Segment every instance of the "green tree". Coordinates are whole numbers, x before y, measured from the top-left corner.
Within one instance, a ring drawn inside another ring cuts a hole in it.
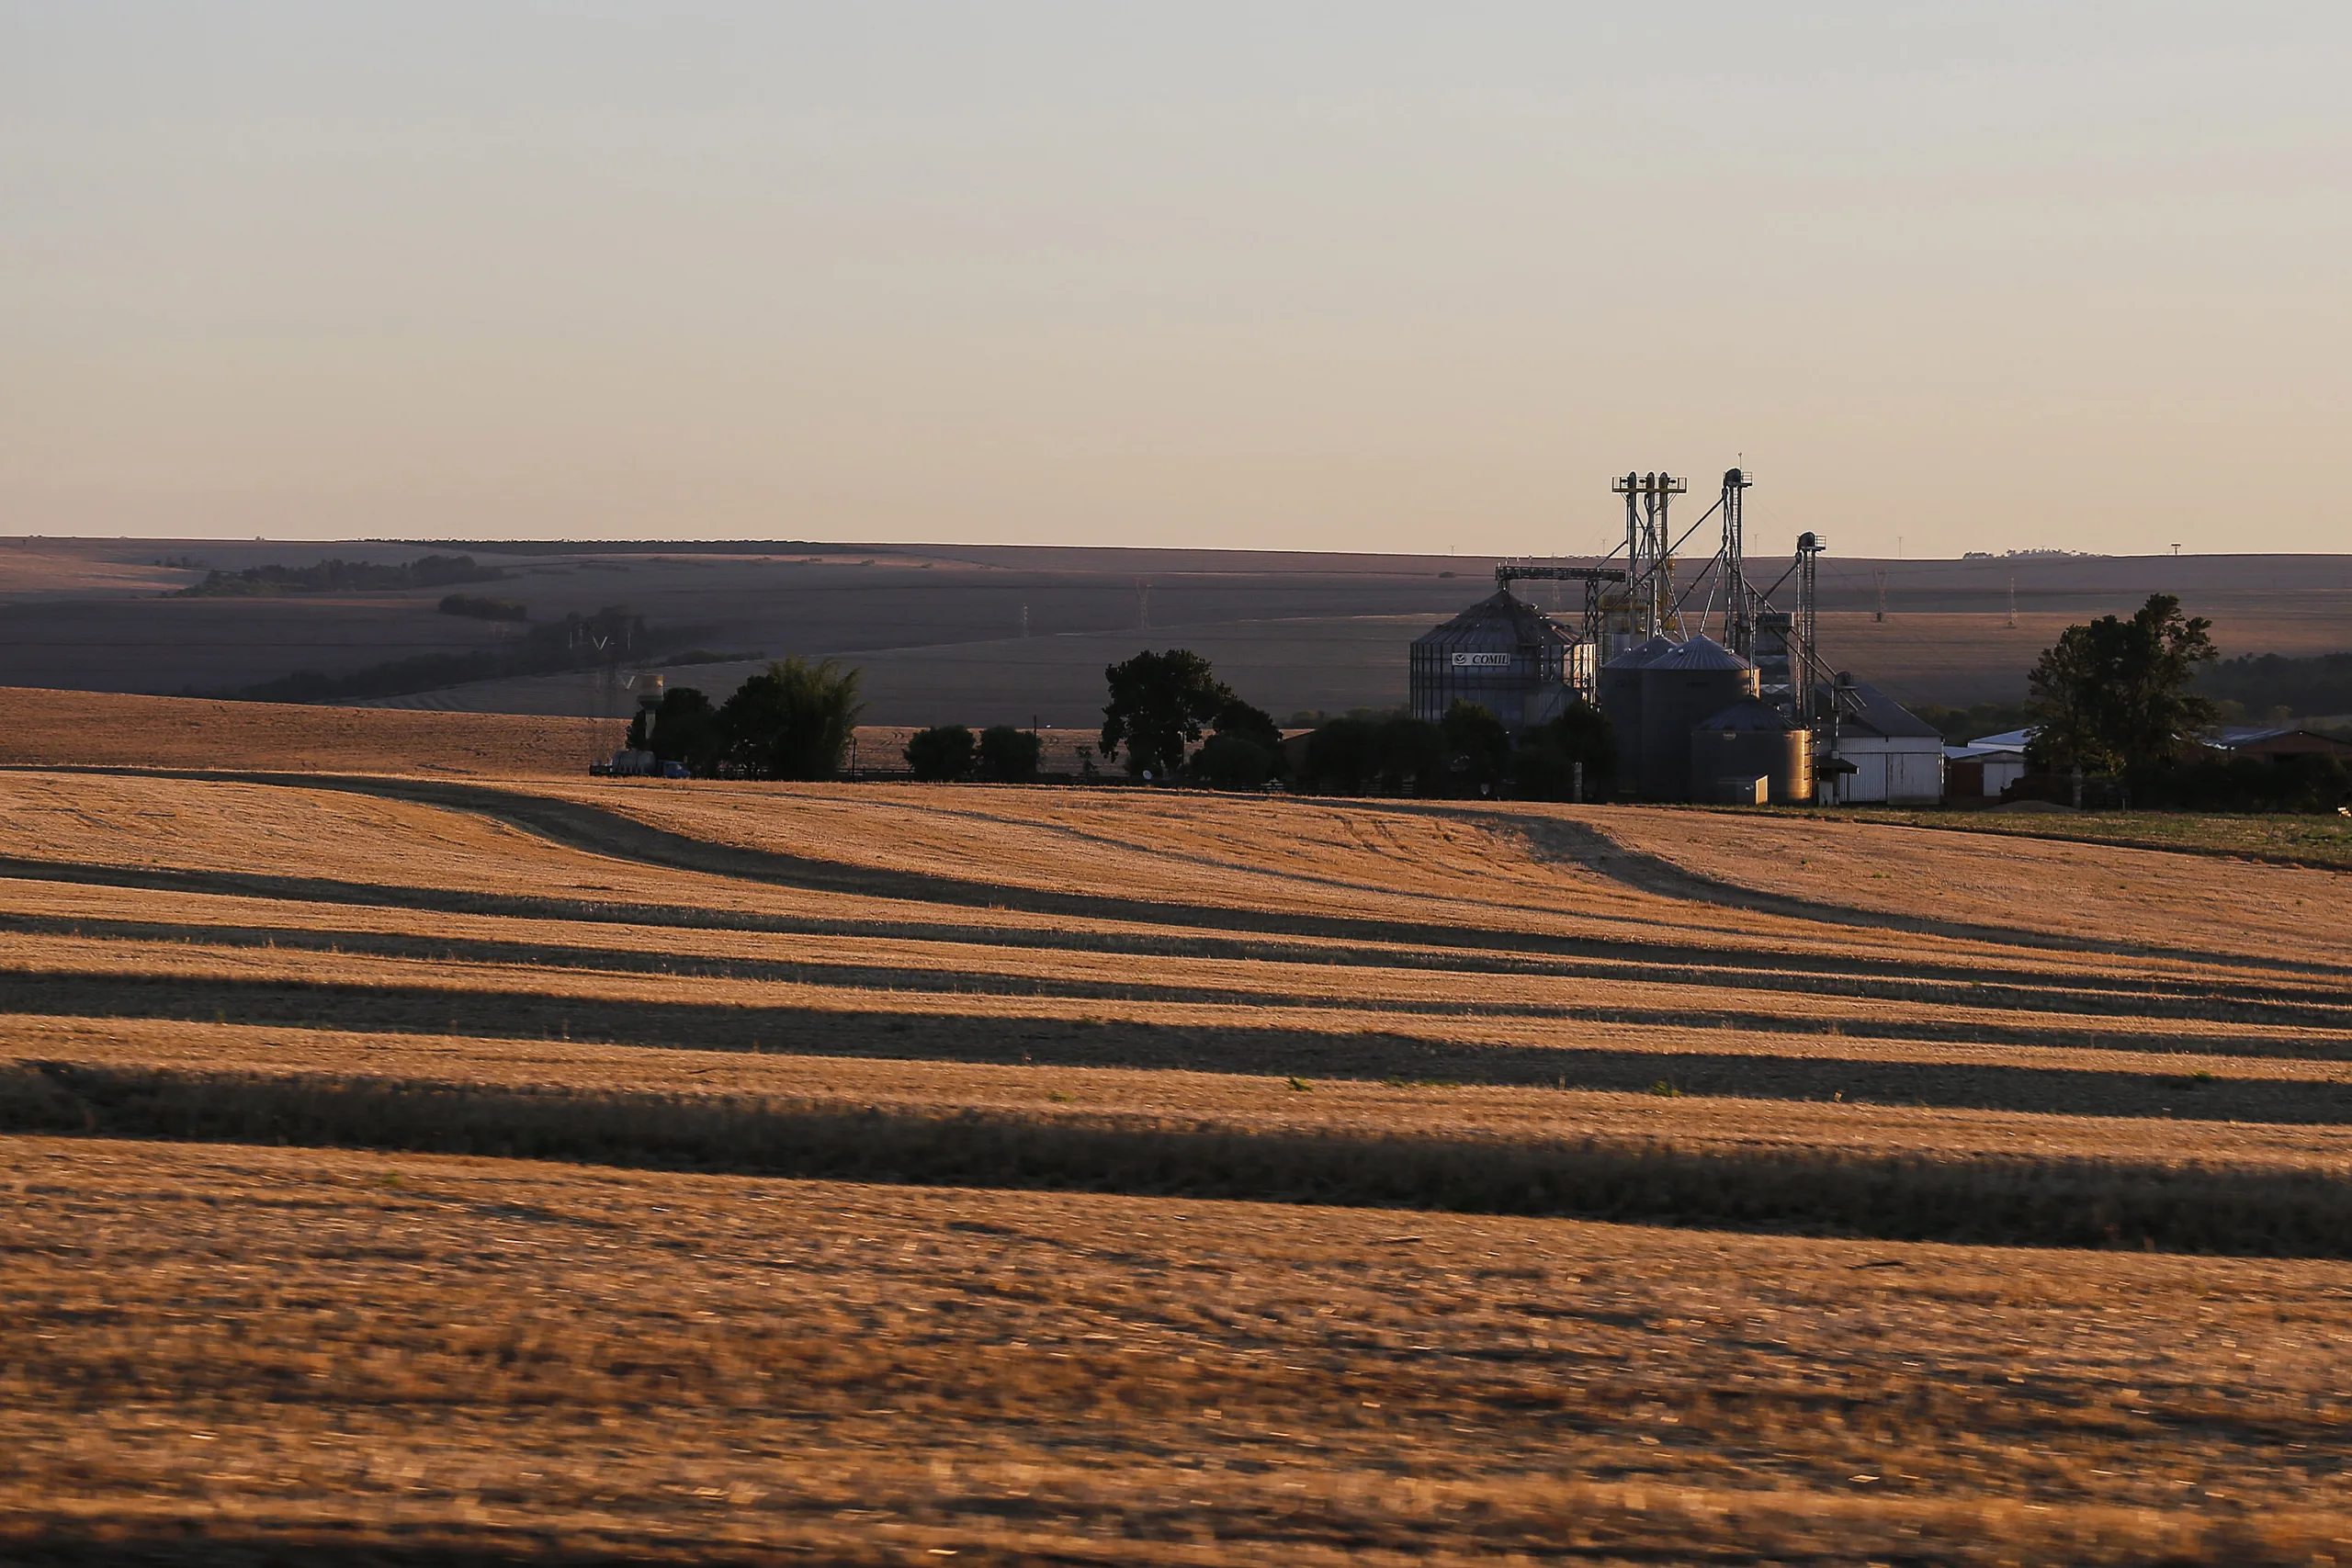
[[[2039,727],[2031,748],[2041,766],[2093,773],[2116,772],[2138,782],[2165,768],[2174,761],[2182,739],[2214,720],[2214,704],[2189,692],[2198,665],[2217,658],[2207,618],[2183,616],[2177,596],[2154,593],[2128,622],[2112,615],[2066,628],[2056,644],[2043,651],[2030,674],[2029,709]]]
[[[1193,777],[1216,788],[1246,789],[1261,787],[1272,773],[1277,754],[1240,736],[1220,732],[1213,734],[1193,757],[1189,769]]]
[[[1110,695],[1097,750],[1107,759],[1125,747],[1129,775],[1170,781],[1181,772],[1188,749],[1202,739],[1204,726],[1235,699],[1231,690],[1215,679],[1209,661],[1187,649],[1176,649],[1155,654],[1148,650],[1104,671]]]
[[[1363,717],[1349,716],[1329,719],[1311,731],[1306,740],[1304,773],[1307,787],[1324,794],[1363,795],[1379,775],[1379,724]]]
[[[1450,754],[1444,731],[1440,725],[1401,716],[1381,725],[1376,733],[1379,781],[1383,793],[1429,796],[1448,794],[1451,781],[1448,764]]]
[[[2352,652],[2336,652],[2306,657],[2285,657],[2276,654],[2241,655],[2214,663],[2200,671],[2198,685],[2201,694],[2237,705],[2245,713],[2263,715],[2284,707],[2291,716],[2352,713]]]
[[[839,771],[857,716],[865,707],[858,695],[859,672],[830,660],[813,664],[796,656],[770,664],[767,670],[746,680],[718,710],[718,722],[726,741],[726,761],[748,778],[806,781],[828,779]]]
[[[976,750],[974,735],[966,726],[952,725],[929,728],[913,735],[901,752],[919,782],[959,782],[972,772]]]
[[[1215,715],[1209,738],[1190,764],[1194,776],[1218,788],[1255,788],[1287,773],[1281,731],[1269,714],[1236,697],[1228,700]]]
[[[631,749],[650,750],[662,760],[679,761],[698,776],[714,774],[725,748],[725,738],[718,721],[718,712],[701,690],[684,686],[666,689],[659,707],[652,714],[650,735],[644,709],[632,720],[628,740]]]
[[[978,770],[981,777],[991,782],[1016,784],[1035,782],[1038,774],[1043,745],[1037,736],[1011,725],[996,725],[986,729],[978,739]]]
[[[1548,723],[1523,733],[1510,766],[1515,790],[1530,799],[1568,800],[1576,795],[1577,764],[1583,763],[1583,800],[1607,800],[1613,795],[1616,747],[1612,726],[1599,707],[1578,701]]]
[[[1283,739],[1281,728],[1268,713],[1237,697],[1231,697],[1218,710],[1211,720],[1214,733],[1247,741],[1271,753],[1279,753]]]
[[[1482,705],[1457,697],[1439,724],[1448,753],[1447,771],[1464,794],[1478,793],[1501,782],[1512,753],[1510,734],[1495,714]]]

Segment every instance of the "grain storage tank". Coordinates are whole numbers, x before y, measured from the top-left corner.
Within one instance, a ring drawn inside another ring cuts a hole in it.
[[[1410,650],[1409,682],[1410,711],[1414,718],[1440,722],[1455,700],[1467,700],[1489,709],[1515,739],[1525,729],[1549,722],[1566,709],[1570,698],[1568,656],[1578,641],[1575,635],[1504,589],[1417,638]]]
[[[658,713],[663,703],[665,694],[665,677],[658,672],[633,675],[628,682],[635,692],[639,724],[636,729],[639,739],[650,744]]]
[[[1597,675],[1598,704],[1610,720],[1617,746],[1619,779],[1630,784],[1637,779],[1642,751],[1643,725],[1641,672],[1650,662],[1674,650],[1677,645],[1663,636],[1655,636],[1604,664]]]
[[[1695,796],[1720,803],[1753,801],[1752,792],[1743,786],[1760,777],[1769,780],[1769,800],[1775,805],[1807,804],[1813,795],[1811,731],[1796,727],[1768,702],[1745,698],[1703,719],[1690,733],[1690,775]],[[1724,781],[1737,781],[1726,795]]]
[[[1692,799],[1691,732],[1702,721],[1743,699],[1758,696],[1758,672],[1751,663],[1709,637],[1696,636],[1650,660],[1640,671],[1641,741],[1635,774],[1639,794],[1655,800]]]

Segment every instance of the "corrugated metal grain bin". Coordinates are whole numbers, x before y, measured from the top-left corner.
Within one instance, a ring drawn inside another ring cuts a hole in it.
[[[1677,645],[1663,636],[1655,636],[1610,660],[1597,674],[1598,704],[1610,721],[1618,749],[1618,776],[1630,784],[1638,781],[1643,733],[1642,671],[1650,662],[1674,650]]]
[[[1715,777],[1707,797],[1713,805],[1762,806],[1770,800],[1770,779],[1768,775],[1734,774]]]
[[[1812,737],[1809,731],[1794,727],[1771,705],[1758,699],[1743,699],[1703,719],[1690,733],[1690,763],[1693,781],[1750,780],[1761,776],[1769,780],[1769,800],[1773,804],[1804,804],[1813,795]],[[1753,804],[1744,794],[1736,803]]]
[[[1693,796],[1691,733],[1702,721],[1737,702],[1758,696],[1758,675],[1753,664],[1704,636],[1692,637],[1651,660],[1641,670],[1641,740],[1636,777],[1639,793],[1648,799],[1686,801]],[[1712,780],[1710,773],[1696,776]]]
[[[1570,658],[1578,644],[1576,636],[1505,590],[1498,592],[1417,638],[1411,647],[1408,674],[1410,710],[1415,718],[1439,722],[1455,700],[1467,700],[1487,707],[1515,738],[1524,729],[1548,722],[1564,711],[1569,701]]]

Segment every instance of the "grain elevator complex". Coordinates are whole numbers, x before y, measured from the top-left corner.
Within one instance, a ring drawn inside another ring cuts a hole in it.
[[[1942,737],[1878,691],[1828,667],[1816,640],[1817,571],[1825,543],[1810,531],[1799,536],[1792,558],[1768,588],[1758,589],[1749,574],[1744,539],[1744,496],[1753,478],[1738,468],[1725,472],[1717,502],[1678,538],[1670,526],[1673,499],[1688,492],[1688,480],[1662,472],[1625,474],[1611,485],[1625,505],[1624,540],[1599,563],[1572,566],[1513,562],[1498,565],[1496,592],[1417,639],[1410,651],[1409,685],[1412,716],[1436,722],[1459,700],[1485,706],[1518,739],[1584,702],[1599,706],[1615,733],[1618,792],[1650,800],[1738,804],[1932,803],[1942,794]],[[1576,585],[1581,604],[1574,618],[1541,611],[1514,593],[1512,584],[1532,580]],[[1717,551],[1677,587],[1677,551],[1710,520],[1720,520]]]

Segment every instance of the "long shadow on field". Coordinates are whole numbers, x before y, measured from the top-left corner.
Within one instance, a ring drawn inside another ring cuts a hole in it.
[[[2112,955],[2184,958],[2220,964],[2252,964],[2304,973],[2338,975],[2349,972],[2344,965],[2304,960],[2286,960],[2056,934],[1880,911],[1757,889],[1689,869],[1656,853],[1633,848],[1594,825],[1560,818],[1510,818],[1540,855],[1568,862],[1647,894],[1790,919],[2017,946],[2034,946]]]
[[[0,856],[0,878],[362,908],[424,909],[490,917],[672,929],[919,940],[1036,950],[1256,960],[1346,966],[1401,967],[1482,974],[1533,974],[1779,988],[1908,1000],[1951,1000],[1968,1005],[2042,1007],[2035,998],[2062,994],[2118,998],[2111,1009],[2093,1000],[2080,1010],[2133,1015],[2147,998],[2147,1015],[2298,1021],[2312,1014],[2260,1012],[2265,1004],[2318,1008],[2330,1018],[2348,1004],[2345,992],[2322,987],[2210,978],[2068,975],[1976,962],[1900,961],[1480,930],[1406,928],[1406,938],[1351,931],[1352,940],[1386,944],[1351,948],[1331,940],[1211,934],[1194,930],[1077,931],[965,924],[919,918],[882,920],[571,898],[254,873],[102,864]],[[68,919],[36,929],[97,931],[106,921]],[[2024,998],[2013,1003],[2001,995],[2004,987]],[[2256,1010],[2231,1010],[2240,1001]]]
[[[353,954],[571,972],[628,973],[832,986],[933,994],[1214,1003],[1275,1008],[1331,1008],[1418,1015],[1581,1019],[1818,1032],[1822,1025],[1780,1015],[1725,1010],[1697,1000],[1647,1010],[1553,1003],[1313,995],[1248,987],[1014,975],[997,969],[701,954],[686,950],[457,937],[314,927],[201,924],[0,913],[0,931]],[[2181,993],[2035,985],[1715,971],[1537,958],[1418,953],[1408,950],[1335,950],[1328,946],[1224,943],[1215,956],[1319,966],[1365,966],[1416,973],[1494,974],[1715,987],[1750,996],[1761,991],[1902,1001],[1940,1007],[2070,1016],[2246,1022],[2335,1030],[2344,1026],[2347,998],[2324,993],[2308,1001],[2235,998],[2201,987]],[[1962,1026],[1969,1041],[2079,1044],[2087,1037],[2042,1025],[2013,1033],[1998,1024],[1953,1025],[1929,1014],[1912,1021],[1849,1021],[1848,1032],[1878,1038],[1951,1039]],[[2113,1048],[2146,1049],[2147,1036],[2134,1035]],[[2192,1048],[2187,1040],[2157,1041],[2158,1047]],[[976,934],[967,942],[1004,946]]]
[[[2352,1120],[2352,1084],[2212,1077],[2149,1070],[2113,1072],[1976,1064],[1555,1045],[1487,1045],[1415,1037],[1407,1028],[1352,1033],[1269,1026],[1224,1026],[875,1010],[846,1012],[785,1007],[752,1007],[231,979],[20,973],[9,976],[6,1010],[30,1016],[156,1019],[440,1037],[549,1039],[626,1046],[925,1061],[1184,1070],[1220,1074],[1681,1092],[1748,1098],[1862,1102],[2118,1116],[2335,1125]]]
[[[715,843],[657,828],[600,807],[488,785],[365,776],[88,768],[69,771],[222,779],[282,787],[338,790],[476,814],[574,849],[655,866],[808,890],[967,908],[993,908],[1066,917],[1442,946],[1521,947],[1514,933],[1342,917],[1326,917],[1106,897],[884,868]],[[1550,840],[1576,859],[1604,843],[1611,862],[1594,867],[1647,893],[1702,904],[1786,915],[1792,919],[2031,950],[2175,960],[2207,964],[2237,963],[2297,973],[2335,976],[2351,973],[2346,966],[2301,960],[2218,957],[2207,952],[1894,915],[1764,894],[1698,875],[1656,857],[1626,850],[1578,825],[1544,819],[1538,827],[1568,829]],[[1527,831],[1530,818],[1505,818],[1513,830]]]
[[[347,787],[478,813],[572,847],[647,863],[800,887],[936,903],[1001,907],[1043,913],[1419,942],[1458,942],[1445,929],[1385,921],[1329,919],[1096,897],[873,867],[710,843],[645,824],[605,808],[500,789],[425,781],[337,780]],[[1657,857],[1631,850],[1580,824],[1553,819],[1510,819],[1523,829],[1533,827],[1535,842],[1566,850],[1568,857],[1652,896],[1812,921],[2010,947],[2211,963],[2231,961],[2203,951],[1890,914],[1756,891],[1692,873]],[[2265,966],[2316,974],[2346,974],[2343,965],[2264,958]],[[280,776],[266,782],[311,783]]]
[[[1587,1217],[1622,1222],[2001,1245],[2118,1246],[2231,1254],[2342,1258],[2352,1254],[2352,1188],[2327,1172],[2178,1165],[2081,1157],[1943,1156],[1807,1147],[1692,1148],[1651,1139],[1588,1137],[1546,1142],[1187,1124],[1133,1116],[896,1109],[833,1103],[617,1092],[539,1090],[309,1075],[220,1074],[44,1061],[0,1070],[0,1127],[110,1137],[237,1141],[552,1159],[768,1176]]]

